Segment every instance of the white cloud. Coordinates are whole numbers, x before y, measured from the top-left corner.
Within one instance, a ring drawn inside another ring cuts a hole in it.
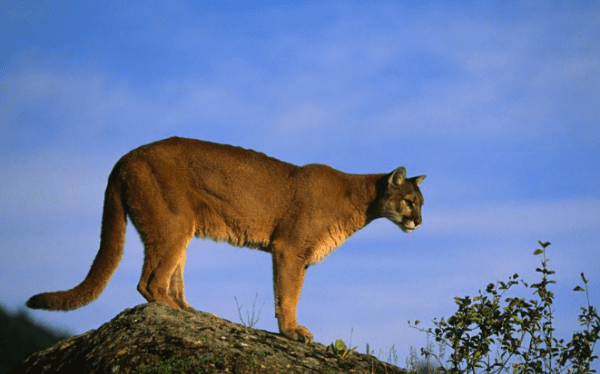
[[[43,17],[51,13],[51,9],[53,4],[49,1],[23,2],[9,1],[11,2],[4,2],[0,5],[1,9],[1,15],[11,20],[25,21],[29,23],[37,22]]]
[[[481,206],[446,208],[442,210],[432,209],[427,211],[427,223],[426,230],[433,234],[458,234],[503,235],[513,235],[517,233],[545,233],[558,235],[600,227],[600,200],[596,198],[576,198],[572,199],[552,201],[544,203],[528,202],[487,203]]]
[[[427,76],[411,98],[398,102],[381,115],[378,125],[382,131],[395,132],[413,128],[415,134],[439,137],[461,139],[469,138],[507,140],[517,137],[530,137],[539,132],[567,128],[580,125],[573,121],[556,123],[555,118],[566,112],[571,120],[597,118],[594,108],[600,105],[600,77],[596,72],[600,69],[599,46],[593,40],[589,19],[579,23],[566,14],[556,19],[526,17],[510,21],[490,20],[470,16],[449,8],[447,13],[430,12],[418,15],[407,29],[413,29],[417,44],[409,53],[423,53],[431,58],[443,61],[446,69],[452,69],[441,79],[430,80]],[[403,37],[400,32],[392,35],[397,42]],[[579,19],[577,11],[567,12]],[[565,33],[566,27],[574,30]]]
[[[3,129],[12,129],[13,136],[23,132],[21,127],[32,127],[31,123],[24,122],[23,117],[32,112],[42,115],[41,122],[56,133],[62,134],[67,140],[88,135],[94,135],[127,126],[127,119],[146,119],[151,118],[146,111],[146,107],[127,85],[97,71],[81,66],[69,64],[60,64],[53,66],[46,64],[39,58],[31,64],[26,64],[19,69],[5,74],[3,83],[7,90],[7,101],[3,103],[3,108],[10,108],[11,117],[2,116],[1,120]]]
[[[172,132],[191,125],[200,127],[205,123],[225,122],[244,110],[245,104],[239,102],[237,96],[224,88],[211,85],[194,84],[187,81],[167,81],[158,83],[148,92],[135,87],[125,78],[111,75],[89,67],[69,64],[48,66],[37,56],[35,64],[4,74],[3,84],[7,91],[5,100],[2,104],[0,122],[5,141],[26,140],[27,136],[36,139],[35,125],[43,127],[43,132],[52,134],[54,143],[92,141],[96,142],[107,134],[126,134],[131,138],[158,133],[168,130]],[[34,113],[41,117],[37,125],[27,118]]]
[[[67,213],[71,214],[86,213],[95,208],[100,216],[104,195],[104,190],[110,169],[98,165],[95,160],[76,158],[66,155],[58,156],[54,154],[43,153],[32,157],[16,159],[9,165],[3,165],[0,187],[3,192],[0,196],[0,210],[3,214],[18,220],[33,216],[47,216]]]
[[[301,138],[323,128],[341,131],[360,125],[381,132],[397,135],[400,131],[435,137],[495,139],[510,139],[516,136],[528,136],[548,127],[552,117],[574,104],[572,98],[586,80],[588,89],[600,86],[593,74],[599,66],[594,54],[586,51],[591,39],[581,33],[558,43],[562,47],[573,39],[578,40],[577,48],[552,52],[547,45],[556,36],[543,19],[522,19],[507,21],[481,19],[437,6],[430,6],[421,11],[403,9],[389,2],[355,13],[340,4],[321,12],[336,14],[332,21],[307,32],[286,29],[279,19],[289,17],[297,10],[274,8],[257,11],[263,29],[270,32],[263,42],[252,39],[233,37],[241,30],[227,29],[228,49],[215,48],[216,43],[190,42],[185,49],[177,49],[182,56],[199,55],[209,69],[139,87],[127,76],[99,71],[70,62],[52,68],[29,66],[7,74],[4,80],[9,90],[5,113],[13,113],[10,118],[2,117],[3,125],[15,119],[14,112],[38,106],[50,120],[78,134],[110,130],[131,133],[143,126],[159,131],[193,123],[214,122],[224,123],[241,121],[271,129],[279,134],[289,132]],[[166,49],[190,35],[202,39],[204,26],[194,25],[194,17],[207,22],[221,19],[222,13],[186,9],[187,5],[180,3],[173,9],[143,10],[140,22],[159,19],[163,11],[169,15],[162,28],[152,21],[148,27],[152,37],[143,37]],[[408,56],[421,55],[448,70],[440,78],[403,76]],[[587,103],[576,115],[593,119],[592,105],[600,95],[585,95]],[[122,10],[121,18],[141,17]],[[250,51],[265,57],[260,63]],[[244,18],[238,23],[252,27]],[[566,24],[566,17],[554,23]],[[252,43],[251,49],[243,43]]]

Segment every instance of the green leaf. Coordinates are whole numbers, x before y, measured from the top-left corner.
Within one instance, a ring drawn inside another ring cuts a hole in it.
[[[549,242],[544,242],[538,241],[539,244],[544,248],[548,247],[551,243]]]
[[[579,286],[577,286],[572,290],[575,291],[583,291],[585,290],[581,287]]]
[[[539,249],[536,249],[533,253],[534,255],[538,255],[543,253],[543,250]]]
[[[583,272],[581,273],[581,277],[583,281],[583,282],[587,284],[588,282],[588,281],[585,277]]]

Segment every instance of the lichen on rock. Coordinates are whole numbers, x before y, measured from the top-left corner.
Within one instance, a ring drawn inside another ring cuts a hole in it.
[[[125,310],[99,328],[64,340],[49,348],[31,355],[9,373],[66,373],[70,372],[89,373],[155,373],[170,367],[177,373],[262,373],[267,374],[286,373],[369,373],[406,374],[405,370],[378,360],[374,357],[354,352],[342,358],[331,349],[320,343],[306,344],[290,340],[278,334],[242,326],[201,311],[180,311],[161,303],[148,303]]]

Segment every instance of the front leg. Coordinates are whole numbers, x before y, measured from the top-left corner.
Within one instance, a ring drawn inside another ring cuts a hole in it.
[[[297,324],[296,311],[307,266],[301,257],[296,253],[292,247],[285,248],[273,246],[272,251],[274,292],[275,296],[275,312],[278,322],[280,333],[291,339],[311,344],[313,337],[312,333],[305,327]]]

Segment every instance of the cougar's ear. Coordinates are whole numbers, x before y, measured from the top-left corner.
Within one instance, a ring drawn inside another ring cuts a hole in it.
[[[426,177],[426,175],[420,175],[422,176],[417,177],[415,182],[417,186],[421,186],[420,185],[422,182]]]
[[[406,171],[405,167],[402,166],[394,170],[388,180],[388,183],[391,185],[398,186],[404,183],[405,181],[406,175]]]

